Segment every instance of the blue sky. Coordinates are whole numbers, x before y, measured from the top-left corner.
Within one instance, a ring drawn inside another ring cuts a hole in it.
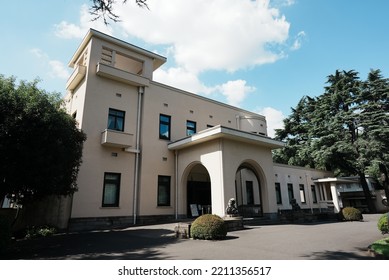
[[[65,85],[67,77],[71,72],[67,64],[86,32],[91,27],[167,57],[168,62],[153,75],[155,80],[214,99],[266,115],[270,129],[280,127],[283,119],[304,95],[316,96],[322,94],[327,76],[338,70],[357,70],[363,80],[371,69],[380,69],[385,77],[389,77],[389,16],[389,0],[272,0],[268,1],[236,0],[148,0],[150,10],[138,8],[130,1],[124,6],[117,0],[116,10],[123,21],[105,26],[102,22],[90,21],[91,17],[87,11],[91,1],[83,0],[30,1],[20,0],[3,3],[3,14],[1,18],[0,73],[6,76],[15,75],[18,79],[32,80],[38,76],[42,81],[39,86],[49,91],[56,91],[65,94]]]

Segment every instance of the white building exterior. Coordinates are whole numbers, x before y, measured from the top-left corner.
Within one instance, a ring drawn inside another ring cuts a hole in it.
[[[331,190],[329,185],[318,183],[316,179],[334,176],[328,172],[281,165],[272,163],[272,149],[281,148],[284,144],[267,136],[266,120],[264,116],[206,98],[153,81],[153,71],[165,63],[166,58],[94,30],[89,31],[70,61],[69,66],[75,70],[67,82],[66,110],[77,120],[79,126],[87,135],[83,153],[83,161],[78,178],[78,191],[74,194],[70,220],[75,223],[133,223],[192,217],[191,205],[196,205],[199,211],[210,212],[223,217],[229,198],[236,198],[240,211],[246,216],[264,216],[275,218],[280,210],[292,209],[289,200],[293,197],[301,207],[309,211],[331,208]]]

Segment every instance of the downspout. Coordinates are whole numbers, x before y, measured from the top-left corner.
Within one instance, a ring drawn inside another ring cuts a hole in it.
[[[178,150],[175,150],[175,219],[178,220],[178,200],[179,202],[178,195]]]
[[[136,225],[137,216],[138,200],[138,194],[139,176],[139,172],[140,150],[140,139],[141,123],[142,95],[144,92],[144,87],[139,86],[138,89],[138,97],[137,114],[136,135],[135,156],[135,168],[134,181],[133,202],[133,224]]]

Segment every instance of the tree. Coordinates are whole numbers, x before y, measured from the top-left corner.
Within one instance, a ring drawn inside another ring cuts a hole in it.
[[[90,9],[90,14],[94,15],[96,17],[92,20],[97,20],[101,18],[103,18],[103,20],[106,25],[108,24],[108,20],[111,20],[115,22],[119,21],[119,17],[118,15],[114,13],[114,10],[113,5],[118,1],[114,0],[90,0],[92,1],[92,5]],[[147,0],[135,0],[135,2],[139,7],[146,8],[148,9]],[[124,4],[128,1],[126,0],[122,0],[122,3]]]
[[[292,163],[300,162],[305,166],[334,171],[335,175],[346,176],[354,175],[359,176],[366,200],[370,211],[375,211],[366,180],[366,173],[379,163],[388,164],[389,156],[388,140],[389,134],[388,111],[388,98],[389,88],[388,80],[383,78],[378,70],[371,70],[367,81],[361,81],[356,71],[350,71],[336,71],[334,75],[329,75],[324,93],[313,99],[307,102],[300,101],[296,108],[288,118],[284,120],[285,128],[276,132],[277,138],[287,142],[287,147],[278,152],[288,159]],[[280,156],[274,156],[275,161],[279,161]],[[297,157],[300,161],[290,160]],[[291,149],[295,153],[290,155]]]
[[[0,74],[0,200],[6,196],[11,196],[19,201],[24,202],[49,195],[67,195],[73,193],[76,189],[76,179],[81,162],[83,142],[86,138],[85,134],[77,129],[75,120],[62,109],[62,100],[59,94],[50,94],[37,87],[38,81],[28,82],[22,81],[17,87],[14,76],[8,79]]]

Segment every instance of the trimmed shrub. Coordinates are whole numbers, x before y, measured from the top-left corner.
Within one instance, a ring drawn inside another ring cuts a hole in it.
[[[227,227],[223,219],[216,215],[210,214],[206,214],[197,218],[192,224],[190,232],[192,238],[197,239],[214,240],[218,240],[225,239],[227,232]]]
[[[5,252],[10,244],[11,240],[11,224],[10,220],[6,217],[4,216],[0,216],[0,253]]]
[[[342,214],[343,220],[348,221],[362,221],[363,219],[363,217],[361,211],[353,207],[346,207],[342,209],[341,214]]]
[[[384,213],[379,219],[377,224],[378,230],[380,230],[382,234],[386,234],[389,233],[389,225],[388,223],[389,213]]]

